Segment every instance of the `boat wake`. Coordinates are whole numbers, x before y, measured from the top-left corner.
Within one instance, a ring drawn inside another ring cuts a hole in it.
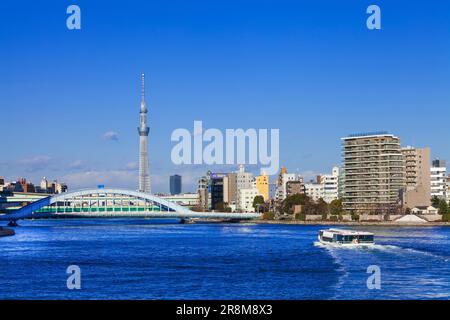
[[[366,246],[346,246],[332,245],[324,244],[318,241],[314,242],[314,246],[324,248],[330,251],[335,250],[351,250],[366,251],[370,252],[370,251],[391,253],[396,254],[413,254],[426,256],[441,260],[445,262],[450,262],[450,257],[446,256],[439,255],[429,252],[412,248],[407,248],[394,245],[379,244],[375,244]]]

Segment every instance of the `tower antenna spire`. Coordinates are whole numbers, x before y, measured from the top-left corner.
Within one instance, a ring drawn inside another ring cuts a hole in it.
[[[141,98],[143,102],[145,99],[145,74],[143,73],[141,73]]]

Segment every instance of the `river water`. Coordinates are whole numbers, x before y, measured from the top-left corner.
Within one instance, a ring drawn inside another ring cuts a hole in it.
[[[77,220],[49,220],[21,221],[14,237],[0,238],[0,299],[446,299],[450,298],[450,227],[360,227],[357,229],[375,232],[376,244],[372,249],[354,249],[328,248],[315,244],[318,231],[325,226],[268,225],[260,224],[157,224],[144,220],[130,220],[126,219],[108,220],[83,219]],[[81,271],[81,290],[68,290],[66,269],[70,265],[78,265]],[[370,275],[366,269],[372,265],[380,267],[380,289],[368,289],[366,281]]]

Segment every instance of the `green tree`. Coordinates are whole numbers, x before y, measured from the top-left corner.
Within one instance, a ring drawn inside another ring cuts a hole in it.
[[[329,210],[331,215],[341,215],[343,212],[342,200],[340,199],[334,199],[329,205]]]
[[[225,202],[221,202],[217,203],[215,207],[215,211],[226,212],[231,212],[231,208],[227,205],[229,204]]]
[[[440,201],[438,209],[439,209],[439,214],[442,214],[443,215],[448,213],[449,209],[447,202],[445,200],[441,199],[441,201]]]
[[[441,199],[439,197],[435,196],[433,196],[431,200],[431,203],[433,207],[438,208],[439,208]]]
[[[315,204],[315,210],[316,214],[321,214],[325,219],[329,212],[329,208],[327,203],[321,198],[320,199],[319,198]]]
[[[295,205],[305,205],[310,202],[310,199],[304,194],[295,194],[290,196],[289,196],[283,201],[282,206],[284,212],[286,213],[293,214],[293,209]]]
[[[272,212],[267,212],[263,213],[262,219],[265,220],[274,220],[275,218],[275,214]]]
[[[260,211],[258,207],[260,207],[263,203],[264,205],[264,197],[261,195],[257,195],[253,200],[253,207],[256,211]]]

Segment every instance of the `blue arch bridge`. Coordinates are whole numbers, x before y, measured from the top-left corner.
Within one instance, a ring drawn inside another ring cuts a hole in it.
[[[196,212],[178,204],[161,198],[151,194],[122,189],[88,189],[72,192],[64,193],[46,197],[31,203],[18,209],[11,213],[0,215],[0,220],[14,222],[21,219],[69,217],[108,217],[112,218],[117,217],[169,218],[189,219],[191,218],[244,220],[261,218],[259,213],[237,213],[215,212]]]

